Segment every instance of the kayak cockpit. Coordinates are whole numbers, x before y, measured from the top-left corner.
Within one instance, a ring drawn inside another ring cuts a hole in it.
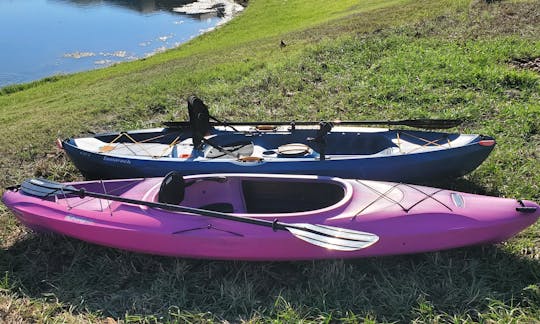
[[[278,176],[272,177],[251,175],[191,177],[185,180],[177,173],[171,172],[164,178],[159,190],[155,195],[155,199],[159,202],[228,213],[245,214],[285,214],[309,212],[335,208],[343,204],[351,198],[351,186],[345,182],[335,180],[331,178],[323,179],[319,177]]]
[[[245,204],[246,213],[255,214],[296,213],[323,209],[334,205],[341,201],[345,195],[345,191],[343,187],[335,183],[319,182],[301,182],[297,181],[293,182],[272,181],[242,180],[242,192]]]
[[[322,154],[329,157],[360,157],[398,155],[448,149],[464,146],[474,142],[479,136],[405,130],[396,130],[342,127],[340,131],[332,131],[319,140],[314,137],[316,130],[304,129],[298,129],[294,131],[270,132],[222,132],[205,137],[207,142],[201,144],[199,148],[195,148],[191,137],[182,139],[178,136],[167,143],[160,137],[162,132],[157,132],[155,137],[159,137],[159,141],[139,141],[135,133],[128,136],[119,135],[108,142],[102,137],[92,137],[72,139],[64,145],[73,145],[80,150],[113,157],[152,159],[178,159],[198,161],[227,160],[235,160],[248,157],[263,159],[281,159],[294,158],[319,159]]]

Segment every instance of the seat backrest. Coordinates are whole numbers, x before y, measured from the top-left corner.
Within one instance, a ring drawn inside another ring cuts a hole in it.
[[[179,172],[173,171],[170,172],[164,177],[159,190],[158,197],[158,202],[163,203],[177,205],[183,201],[185,192],[185,184],[184,180],[182,176]]]
[[[200,98],[191,95],[188,99],[188,111],[192,133],[194,147],[199,149],[201,145],[202,139],[209,131],[211,127],[209,119],[210,119],[209,112],[207,107]]]

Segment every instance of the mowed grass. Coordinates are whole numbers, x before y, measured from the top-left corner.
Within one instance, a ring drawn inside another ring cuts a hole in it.
[[[540,201],[540,74],[516,63],[540,57],[540,1],[348,1],[252,0],[244,13],[229,24],[176,49],[148,59],[102,70],[50,79],[0,90],[0,153],[0,183],[4,188],[36,174],[58,180],[80,179],[80,175],[54,146],[54,138],[79,135],[87,131],[112,130],[159,125],[159,121],[185,119],[185,97],[195,93],[205,100],[214,115],[232,120],[278,120],[444,118],[464,117],[467,121],[455,131],[481,133],[495,136],[499,145],[481,168],[464,178],[430,185],[499,196],[518,197]],[[540,227],[539,223],[504,244],[406,256],[308,262],[230,262],[180,259],[142,255],[100,247],[58,236],[36,234],[26,231],[1,204],[0,297],[0,322],[213,322],[218,321],[283,322],[537,322],[540,317]],[[284,49],[278,45],[281,39],[288,44]]]

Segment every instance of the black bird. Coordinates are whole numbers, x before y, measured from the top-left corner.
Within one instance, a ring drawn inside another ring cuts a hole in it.
[[[280,48],[283,48],[287,46],[287,45],[282,39],[280,42]]]

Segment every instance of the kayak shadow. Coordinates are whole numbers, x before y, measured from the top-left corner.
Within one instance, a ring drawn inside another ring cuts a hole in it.
[[[511,253],[503,246],[484,246],[404,256],[343,260],[284,262],[252,262],[195,260],[137,254],[93,245],[57,235],[29,234],[6,249],[0,250],[0,273],[7,273],[9,289],[15,295],[62,303],[75,314],[102,313],[104,317],[123,318],[127,315],[152,316],[169,320],[198,316],[219,320],[239,321],[264,316],[279,318],[286,315],[317,319],[321,316],[345,319],[349,317],[363,318],[367,317],[385,321],[410,321],[418,318],[428,321],[439,313],[451,320],[453,316],[469,316],[478,321],[478,313],[489,312],[494,302],[510,309],[514,305],[530,305],[538,308],[540,303],[533,286],[538,283],[540,268],[538,256],[525,255],[536,251],[524,251],[522,256]]]

